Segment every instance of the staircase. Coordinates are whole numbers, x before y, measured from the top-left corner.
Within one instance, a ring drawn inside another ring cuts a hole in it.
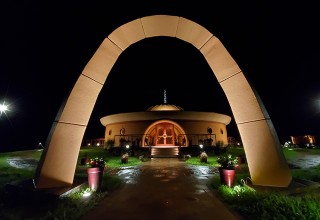
[[[178,156],[179,152],[179,151],[178,147],[174,146],[170,146],[162,147],[152,146],[151,151],[151,157],[156,158],[176,158]]]

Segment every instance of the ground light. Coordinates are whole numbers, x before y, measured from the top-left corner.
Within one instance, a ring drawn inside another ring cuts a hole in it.
[[[89,188],[88,187],[85,191],[84,189],[83,196],[84,197],[88,197],[92,194]]]

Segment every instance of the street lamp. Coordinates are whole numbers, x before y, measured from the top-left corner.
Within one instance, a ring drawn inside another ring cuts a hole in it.
[[[3,104],[0,104],[0,117],[4,112],[4,115],[7,110],[8,112],[8,105],[4,104],[6,103],[4,101]]]
[[[38,147],[39,148],[40,147],[44,148],[44,147],[41,142],[39,142]]]

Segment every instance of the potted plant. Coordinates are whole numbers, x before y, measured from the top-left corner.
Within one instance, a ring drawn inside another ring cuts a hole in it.
[[[89,162],[87,163],[88,169],[87,168],[88,178],[88,184],[91,191],[96,191],[100,190],[101,186],[104,168],[105,168],[106,164],[105,160],[103,158],[99,158],[98,157],[94,158],[91,158]]]
[[[236,168],[238,162],[238,158],[228,153],[226,153],[219,156],[218,155],[217,161],[220,165],[219,170],[221,183],[230,186],[228,187],[233,187],[234,183],[235,168]]]

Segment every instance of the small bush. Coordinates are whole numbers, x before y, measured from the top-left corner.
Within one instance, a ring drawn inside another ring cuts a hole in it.
[[[207,153],[203,151],[203,153],[202,151],[199,157],[200,159],[201,164],[202,163],[207,163],[208,157]]]
[[[121,163],[125,164],[128,163],[129,154],[128,153],[124,153],[121,157]]]

